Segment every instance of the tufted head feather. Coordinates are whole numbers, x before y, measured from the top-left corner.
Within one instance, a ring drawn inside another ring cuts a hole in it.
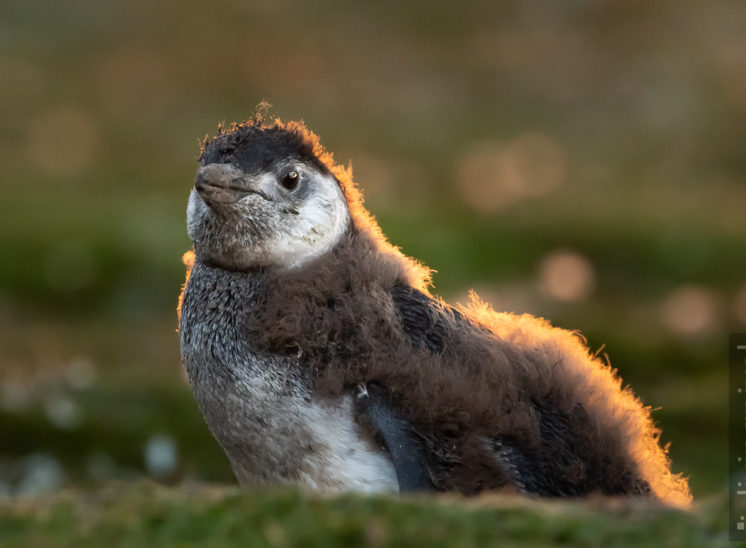
[[[398,262],[412,285],[423,288],[429,284],[430,271],[389,244],[372,215],[364,207],[361,193],[353,181],[351,169],[335,164],[332,154],[326,151],[315,134],[302,121],[285,123],[278,119],[268,122],[265,113],[266,105],[260,108],[248,121],[225,128],[221,124],[215,136],[204,140],[194,189],[189,197],[188,216],[188,231],[198,259],[232,270],[263,268],[294,269],[329,252],[351,231],[361,234],[383,253]]]

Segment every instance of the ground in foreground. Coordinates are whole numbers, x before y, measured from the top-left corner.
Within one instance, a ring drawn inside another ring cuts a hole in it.
[[[580,502],[545,502],[503,495],[493,495],[470,499],[448,496],[401,497],[348,495],[326,499],[308,496],[293,490],[263,490],[241,491],[236,488],[192,485],[169,489],[146,481],[133,484],[113,483],[94,491],[67,491],[32,499],[6,499],[0,501],[0,546],[148,546],[171,545],[256,546],[409,546],[413,544],[436,546],[488,546],[501,542],[526,546],[732,546],[727,535],[727,498],[723,495],[699,501],[691,512],[658,507],[645,501],[595,500]]]

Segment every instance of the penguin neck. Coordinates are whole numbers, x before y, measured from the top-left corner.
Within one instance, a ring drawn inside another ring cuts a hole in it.
[[[237,356],[244,361],[247,355],[253,355],[256,351],[243,335],[253,315],[261,304],[266,292],[267,280],[266,273],[259,269],[247,272],[231,271],[208,265],[197,258],[190,272],[183,293],[180,315],[180,335],[183,352],[194,351],[198,353],[204,349],[213,346],[220,350],[219,355],[210,356],[223,364],[233,364]],[[212,345],[217,338],[221,340],[222,344]]]
[[[409,283],[406,266],[397,255],[381,248],[375,238],[366,231],[350,226],[334,247],[328,253],[292,270],[266,270],[268,290],[271,294],[277,295],[295,293],[317,294],[321,292],[328,294],[347,292],[361,288],[374,288],[389,289],[400,283]]]

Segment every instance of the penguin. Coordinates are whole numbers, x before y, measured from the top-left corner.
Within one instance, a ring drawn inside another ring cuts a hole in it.
[[[683,507],[692,501],[686,478],[671,472],[671,463],[649,411],[608,364],[590,352],[580,334],[551,326],[543,318],[496,312],[474,294],[469,304],[452,306],[431,293],[431,270],[390,244],[365,206],[350,169],[339,166],[304,122],[283,122],[258,111],[250,119],[205,138],[187,208],[187,231],[194,248],[185,255],[187,275],[178,306],[181,355],[197,404],[242,485],[292,485],[316,492],[457,492],[468,496],[497,489],[535,497],[640,496]]]

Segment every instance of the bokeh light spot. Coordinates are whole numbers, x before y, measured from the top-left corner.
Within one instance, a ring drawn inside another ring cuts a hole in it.
[[[48,394],[44,400],[44,409],[50,423],[59,428],[68,430],[79,426],[82,421],[83,416],[82,411],[75,401],[63,394]]]
[[[543,258],[539,270],[539,287],[544,294],[554,299],[567,302],[584,300],[592,294],[596,281],[595,270],[589,260],[577,252],[568,250],[555,250]]]
[[[69,386],[75,389],[80,390],[91,388],[95,384],[97,375],[95,364],[88,357],[76,357],[69,363],[65,373],[66,380]]]
[[[22,473],[15,490],[15,495],[19,497],[33,497],[58,490],[65,484],[65,472],[60,463],[53,456],[43,453],[34,453],[25,458],[22,464]]]
[[[661,322],[669,330],[680,335],[697,335],[712,329],[717,319],[716,301],[711,291],[705,288],[694,285],[682,285],[673,290],[664,300],[661,306],[660,313]]]
[[[522,199],[542,196],[559,187],[564,181],[566,173],[566,159],[564,151],[557,141],[548,135],[540,133],[526,133],[503,145],[493,141],[481,142],[468,149],[458,165],[456,177],[456,183],[463,200],[476,210],[485,213],[495,213]]]
[[[178,451],[176,443],[170,436],[162,435],[152,435],[147,442],[144,451],[145,463],[148,473],[153,477],[160,480],[165,480],[172,476],[176,470],[178,462]]]

